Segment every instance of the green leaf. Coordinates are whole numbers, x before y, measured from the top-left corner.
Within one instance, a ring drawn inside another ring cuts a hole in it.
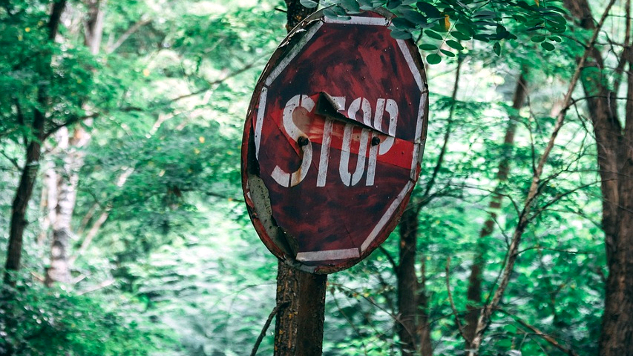
[[[542,42],[541,45],[542,48],[548,51],[552,51],[556,48],[555,47],[552,43],[546,42]]]
[[[448,46],[454,49],[459,50],[463,50],[464,48],[459,42],[452,40],[447,40],[446,43]]]
[[[311,0],[300,0],[300,4],[305,7],[308,8],[316,8],[318,5],[319,4],[315,1]]]
[[[471,27],[465,24],[456,24],[454,27],[454,29],[460,32],[467,34],[474,32],[474,29]]]
[[[505,349],[510,349],[512,346],[512,340],[510,339],[504,339],[497,341],[496,346]]]
[[[531,41],[534,42],[538,43],[539,42],[543,42],[545,40],[545,36],[540,35],[536,35],[531,38]]]
[[[344,9],[339,6],[333,6],[335,7],[330,7],[325,9],[323,13],[326,17],[336,19],[342,19],[347,20],[351,19],[351,17],[347,15]]]
[[[420,13],[416,11],[407,9],[401,11],[403,17],[409,21],[415,24],[426,24],[427,22],[427,18]]]
[[[357,1],[355,0],[341,0],[341,6],[345,8],[348,12],[355,13],[361,12],[360,11],[360,7]]]
[[[443,40],[443,37],[438,33],[434,31],[430,30],[425,30],[424,32],[428,37],[439,40]]]
[[[441,53],[442,53],[447,56],[450,57],[455,57],[456,55],[450,51],[442,49],[440,49]]]
[[[456,39],[466,41],[471,39],[471,36],[457,31],[453,31],[449,33]]]
[[[429,54],[426,58],[428,64],[434,65],[440,63],[441,61],[441,57],[439,54],[433,53],[435,54]]]
[[[420,11],[425,13],[429,18],[436,19],[441,19],[444,17],[438,9],[432,5],[428,3],[422,1],[418,1],[416,5]]]
[[[360,5],[360,9],[363,10],[371,10],[375,7],[371,0],[357,0],[357,1]]]
[[[407,39],[411,39],[412,37],[411,33],[405,30],[397,29],[398,28],[393,28],[391,32],[391,36],[396,39],[401,39],[405,40]]]
[[[415,25],[409,21],[403,18],[394,18],[392,21],[393,26],[400,29],[411,29],[415,28]]]
[[[496,42],[493,46],[493,50],[496,55],[499,56],[500,56],[501,52],[501,47],[499,42]]]
[[[438,46],[437,46],[433,44],[421,44],[419,47],[420,49],[430,51],[434,51],[438,49]]]
[[[391,10],[396,8],[401,5],[402,1],[396,0],[392,1],[388,1],[387,4],[387,8]]]
[[[475,13],[474,18],[481,19],[491,19],[495,17],[496,15],[496,13],[488,10],[482,10]]]

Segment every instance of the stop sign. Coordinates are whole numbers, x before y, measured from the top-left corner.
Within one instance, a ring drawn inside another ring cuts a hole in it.
[[[388,13],[365,12],[346,20],[328,18],[318,11],[292,31],[273,55],[260,78],[252,98],[245,126],[242,147],[242,185],[250,217],[261,239],[271,252],[284,261],[305,271],[316,273],[329,273],[349,267],[364,258],[383,242],[397,224],[419,175],[426,133],[428,109],[428,92],[423,65],[416,47],[411,40],[398,40],[391,37],[389,27],[392,15]]]

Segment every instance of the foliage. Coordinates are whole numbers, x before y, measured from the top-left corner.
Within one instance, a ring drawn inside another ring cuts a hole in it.
[[[23,278],[15,289],[5,286],[2,292],[2,303],[0,307],[3,317],[0,326],[0,350],[6,352],[10,349],[17,355],[132,355],[136,356],[149,355],[175,342],[174,338],[168,330],[159,328],[133,315],[120,312],[130,308],[129,301],[114,301],[100,297],[84,296],[61,289],[46,288],[40,283]]]
[[[543,50],[553,51],[562,40],[560,35],[566,32],[565,11],[559,1],[499,0],[486,1],[466,0],[439,0],[435,1],[421,0],[398,1],[352,0],[324,1],[326,16],[338,18],[349,18],[349,15],[361,11],[383,7],[397,15],[392,21],[392,37],[400,39],[417,38],[418,43],[423,38],[420,48],[426,51],[433,51],[426,57],[428,64],[439,64],[443,56],[452,57],[464,49],[461,41],[475,40],[490,43],[495,54],[500,55],[504,41],[514,41],[528,36],[532,42],[538,43]],[[311,0],[301,0],[306,7],[316,7],[319,3]]]
[[[241,355],[249,352],[274,304],[276,261],[259,241],[248,220],[240,194],[239,155],[242,124],[253,87],[265,62],[285,34],[281,1],[107,1],[102,50],[94,55],[83,45],[82,24],[86,17],[87,2],[70,2],[57,42],[47,41],[48,0],[15,1],[0,10],[0,122],[0,255],[4,256],[8,238],[12,201],[24,161],[25,140],[35,139],[30,122],[35,109],[46,111],[49,128],[67,124],[71,130],[81,127],[91,134],[90,144],[78,149],[84,154],[72,224],[72,285],[45,288],[40,281],[50,261],[50,228],[43,224],[48,214],[44,170],[38,174],[36,189],[28,213],[22,268],[17,288],[4,287],[0,319],[0,348],[15,347],[22,355]],[[552,117],[588,33],[564,19],[560,2],[511,0],[364,1],[322,1],[327,16],[344,17],[355,11],[381,6],[396,14],[392,31],[394,38],[416,38],[426,57],[431,97],[429,132],[421,177],[412,199],[422,198],[436,168],[435,182],[420,213],[417,271],[423,271],[435,355],[461,355],[465,349],[448,300],[447,278],[460,318],[465,312],[468,273],[478,246],[485,249],[484,298],[490,294],[506,254],[508,237],[518,220],[517,204],[521,204],[531,179],[535,156],[544,149],[554,121]],[[507,294],[486,335],[481,355],[564,355],[525,325],[532,325],[582,355],[596,354],[604,287],[606,257],[599,217],[602,206],[594,140],[581,106],[573,107],[547,167],[538,199]],[[397,230],[378,251],[354,268],[329,276],[324,355],[398,355],[400,341],[393,328],[398,322],[396,274],[391,260],[398,261],[399,245]],[[496,174],[510,117],[517,125],[508,181],[497,187]],[[619,12],[611,29],[600,36],[602,52],[617,52],[624,29]],[[518,111],[509,105],[519,72],[528,78],[529,104]],[[55,137],[46,138],[42,168],[64,160]],[[495,233],[484,239],[478,239],[484,220],[496,212]],[[604,81],[616,77],[617,56],[609,53],[607,69],[598,73]],[[451,98],[457,59],[464,60],[457,98]],[[493,211],[487,205],[495,188],[504,195],[502,207]],[[272,330],[267,331],[259,355],[272,353]],[[437,165],[446,136],[449,142],[441,165]],[[43,89],[49,100],[37,99]],[[444,272],[450,256],[450,273]],[[82,124],[68,124],[82,117]]]

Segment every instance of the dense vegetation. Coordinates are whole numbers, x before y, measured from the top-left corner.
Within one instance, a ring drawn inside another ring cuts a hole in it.
[[[240,193],[240,146],[244,116],[258,75],[286,31],[286,3],[274,0],[194,1],[21,0],[0,2],[0,247],[4,280],[0,292],[0,355],[248,355],[275,305],[277,261],[260,242],[251,226]],[[479,355],[633,355],[633,341],[622,338],[633,331],[633,262],[633,187],[629,187],[633,151],[628,148],[633,122],[633,54],[630,50],[630,1],[515,0],[367,1],[337,1],[329,16],[374,6],[385,6],[402,18],[393,29],[394,37],[416,39],[425,60],[431,95],[429,130],[420,180],[400,225],[379,251],[349,270],[328,276],[324,355],[460,355],[477,348]],[[259,355],[273,354],[273,330],[268,330],[259,349]],[[317,1],[286,1],[312,7]]]

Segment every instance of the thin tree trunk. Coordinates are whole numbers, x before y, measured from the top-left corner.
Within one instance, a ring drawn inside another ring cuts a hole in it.
[[[625,48],[622,60],[628,62],[629,68],[627,79],[628,88],[627,93],[625,125],[624,131],[617,116],[617,93],[612,92],[599,71],[584,71],[583,76],[583,86],[587,99],[587,106],[593,126],[597,147],[597,154],[603,202],[602,227],[605,234],[605,243],[609,273],[606,282],[605,304],[599,341],[599,355],[604,356],[633,356],[633,213],[633,154],[631,147],[633,135],[633,77],[631,70],[632,61],[629,48]],[[564,4],[584,29],[595,29],[594,20],[587,0],[565,0]],[[604,62],[600,52],[594,49],[586,66],[604,69]],[[630,1],[626,1],[627,27],[630,20]]]
[[[52,223],[53,227],[53,236],[51,248],[50,265],[46,272],[46,277],[45,284],[50,287],[56,282],[65,283],[69,283],[71,279],[70,266],[68,259],[72,234],[71,223],[76,199],[78,180],[79,182],[78,170],[83,164],[83,152],[77,150],[78,143],[73,141],[78,138],[75,134],[74,140],[70,139],[68,129],[64,127],[59,130],[56,134],[58,148],[63,152],[62,162],[62,166],[58,168],[59,172],[55,172],[57,179],[57,195],[54,206],[55,218]]]
[[[419,349],[422,356],[433,356],[433,350],[431,336],[431,326],[429,320],[429,300],[426,289],[426,261],[424,253],[419,253],[421,265],[420,270],[420,280],[418,288],[417,300],[417,324],[418,322],[417,330],[417,334],[419,338]]]
[[[57,169],[57,194],[55,206],[49,206],[49,210],[55,210],[55,219],[52,223],[53,229],[53,236],[50,257],[50,265],[46,272],[46,286],[52,286],[55,282],[68,283],[72,280],[70,271],[72,262],[69,258],[72,239],[74,235],[71,226],[72,218],[76,202],[77,188],[79,180],[79,170],[83,166],[85,154],[82,150],[89,142],[91,137],[84,127],[77,124],[71,137],[68,129],[65,127],[56,132],[57,146],[59,150],[62,164]],[[89,0],[87,4],[88,8],[88,18],[85,25],[84,34],[84,43],[90,50],[93,55],[97,55],[100,48],[103,29],[105,0]]]
[[[43,193],[41,206],[45,213],[40,229],[42,230],[39,232],[37,243],[41,246],[48,241],[49,230],[55,220],[56,213],[55,212],[55,208],[57,204],[57,191],[58,183],[57,174],[55,171],[53,162],[47,162],[43,182]]]
[[[302,286],[312,275],[293,268],[279,260],[278,267],[276,298],[277,305],[281,305],[287,303],[285,307],[280,309],[276,317],[275,327],[274,356],[300,356],[296,353],[298,350],[297,339],[298,325],[296,316],[299,314],[300,303],[299,296]],[[303,19],[313,13],[316,8],[312,9],[305,8],[301,5],[299,0],[286,0],[287,10],[287,21],[286,28],[288,32],[298,24]]]
[[[497,216],[497,211],[501,206],[503,196],[501,194],[503,184],[507,182],[512,155],[515,134],[517,123],[517,118],[514,114],[510,116],[506,131],[497,173],[496,177],[497,181],[497,185],[489,203],[489,215],[484,224],[480,232],[473,263],[471,267],[467,295],[468,301],[466,323],[464,332],[466,337],[466,348],[470,350],[471,346],[468,340],[472,340],[475,336],[475,332],[480,312],[480,307],[482,291],[482,276],[486,265],[484,239],[490,236],[494,230],[495,221]],[[514,93],[512,109],[518,110],[522,107],[526,97],[527,92],[526,88],[527,84],[524,75],[520,74]]]
[[[529,190],[510,243],[504,267],[500,276],[498,286],[490,300],[482,310],[479,316],[474,337],[471,342],[472,347],[467,352],[468,356],[477,355],[483,340],[484,333],[490,325],[492,315],[496,310],[504,295],[510,281],[519,252],[519,248],[523,234],[530,221],[530,214],[535,201],[539,194],[539,186],[541,182],[541,178],[545,165],[554,146],[557,137],[564,123],[566,112],[571,101],[572,94],[579,80],[587,59],[595,45],[599,32],[603,25],[615,0],[610,0],[582,56],[579,61],[571,80],[563,101],[563,108],[556,117],[556,121],[548,142],[534,170]]]
[[[625,60],[629,63],[629,70],[627,74],[627,100],[625,105],[626,111],[624,138],[617,153],[620,163],[618,190],[619,203],[617,205],[617,231],[612,243],[610,257],[608,261],[609,274],[607,279],[606,288],[605,308],[603,316],[601,335],[599,340],[600,356],[633,356],[633,350],[633,143],[633,60],[628,49]]]
[[[25,163],[12,205],[12,213],[7,257],[5,265],[6,270],[4,278],[4,282],[10,285],[15,285],[15,280],[10,275],[20,269],[24,231],[28,223],[26,219],[26,212],[33,190],[39,169],[42,143],[46,137],[45,127],[46,117],[42,109],[46,107],[48,102],[47,89],[44,84],[38,91],[38,106],[35,110],[31,128],[35,138],[27,146]],[[49,30],[48,41],[53,42],[57,36],[60,19],[66,5],[66,0],[54,2],[47,26]],[[41,62],[41,72],[43,76],[50,71],[51,55]]]
[[[26,155],[26,160],[15,197],[12,204],[12,214],[10,226],[10,233],[7,257],[5,265],[6,271],[4,282],[10,285],[15,285],[15,280],[11,277],[11,273],[19,270],[21,261],[23,238],[25,228],[28,223],[26,219],[26,212],[34,187],[39,168],[41,152],[41,143],[44,139],[44,124],[45,118],[43,113],[36,111],[35,118],[33,124],[33,130],[37,138],[28,145]]]
[[[418,210],[413,206],[409,205],[402,215],[399,225],[400,244],[399,263],[396,273],[397,279],[397,292],[398,318],[396,328],[400,341],[400,345],[403,356],[408,356],[415,355],[418,343],[416,339],[417,329],[417,324],[416,320],[418,304],[418,281],[415,269],[416,254],[417,246],[418,220]]]
[[[452,101],[445,133],[443,139],[443,144],[434,169],[421,197],[411,201],[403,213],[399,225],[400,242],[399,249],[399,260],[398,265],[394,265],[397,281],[397,291],[398,319],[396,325],[396,331],[400,339],[400,347],[403,355],[413,355],[419,352],[423,356],[432,356],[433,352],[428,312],[428,298],[426,294],[425,284],[426,280],[424,255],[420,252],[421,268],[419,279],[415,271],[415,262],[417,258],[418,224],[418,216],[421,209],[432,200],[431,191],[435,184],[437,176],[441,168],[448,146],[455,110],[463,57],[459,56],[457,62],[455,81],[451,97]]]

